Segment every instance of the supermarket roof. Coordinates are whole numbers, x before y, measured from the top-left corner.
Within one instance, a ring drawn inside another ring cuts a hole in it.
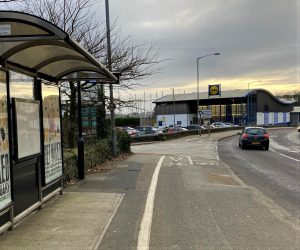
[[[200,92],[199,95],[199,100],[203,100],[210,99],[208,100],[219,99],[228,99],[239,98],[243,98],[247,97],[248,94],[255,93],[258,91],[262,91],[265,92],[270,95],[279,102],[285,105],[294,103],[296,101],[290,102],[292,101],[286,101],[280,100],[276,97],[272,95],[272,93],[266,90],[262,89],[237,89],[235,90],[230,90],[222,91],[220,96],[214,96],[208,97],[208,92]],[[193,93],[181,94],[175,94],[174,97],[175,101],[177,102],[192,101],[196,101],[197,99],[197,94],[198,93],[194,92]],[[160,98],[154,101],[153,103],[160,103],[173,102],[173,95],[171,94],[172,95],[167,95]]]

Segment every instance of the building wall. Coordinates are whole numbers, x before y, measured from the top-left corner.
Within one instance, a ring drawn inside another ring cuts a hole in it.
[[[293,105],[284,105],[277,101],[276,100],[275,98],[265,92],[261,91],[257,91],[257,95],[256,99],[257,105],[257,112],[289,112],[293,110]]]
[[[257,115],[257,125],[282,125],[289,124],[290,122],[290,113],[288,112],[257,112],[256,117]]]
[[[290,114],[291,124],[292,126],[296,126],[300,125],[300,113],[296,112],[294,112]]]
[[[194,114],[176,114],[175,117],[175,124],[182,127],[186,127],[191,124],[191,121],[193,121]],[[156,122],[159,127],[169,127],[169,125],[173,125],[174,121],[174,114],[170,114],[166,115],[157,115],[156,118]]]
[[[174,104],[172,103],[168,103],[166,104],[162,104],[156,105],[155,111],[157,115],[163,115],[170,114],[174,114]],[[175,106],[175,114],[186,114],[190,113],[190,108],[188,104],[186,103],[176,103]]]

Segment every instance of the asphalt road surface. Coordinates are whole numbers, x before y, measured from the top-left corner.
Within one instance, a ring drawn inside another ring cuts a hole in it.
[[[134,155],[120,164],[112,171],[103,176],[89,188],[99,189],[103,192],[119,192],[124,194],[124,198],[117,212],[109,225],[98,249],[130,249],[145,250],[176,249],[181,250],[196,249],[225,249],[299,249],[299,225],[295,218],[271,201],[254,188],[246,185],[235,176],[227,165],[220,161],[217,151],[217,139],[227,136],[235,135],[236,131],[212,134],[213,135],[192,136],[164,142],[133,146]],[[290,203],[288,207],[296,213],[297,202],[293,201],[297,196],[297,171],[294,160],[280,155],[272,151],[258,151],[252,150],[241,152],[237,147],[236,141],[232,138],[219,143],[219,148],[223,158],[229,159],[233,164],[235,169],[245,165],[241,165],[242,160],[248,158],[250,154],[255,155],[255,160],[245,168],[250,169],[255,166],[254,170],[248,171],[252,175],[245,175],[251,180],[256,178],[254,184],[266,181],[269,176],[282,185],[288,178],[290,188],[284,190],[288,194]],[[261,174],[261,165],[270,158],[271,164],[282,170],[273,171],[271,167],[263,168],[266,175]],[[285,173],[281,166],[277,166],[279,159],[286,162],[285,166],[291,173],[277,175],[280,171]],[[297,153],[288,152],[289,156],[297,157]],[[271,133],[279,139],[279,133]],[[264,177],[258,179],[255,173]],[[281,202],[287,194],[282,194]]]
[[[269,151],[266,151],[258,149],[247,149],[243,150],[238,147],[238,137],[236,136],[220,141],[218,145],[218,150],[220,159],[230,166],[234,173],[249,186],[253,186],[278,203],[283,208],[297,218],[299,218],[300,212],[300,133],[297,132],[295,128],[282,128],[280,129],[272,129],[268,130],[270,137],[270,147]]]

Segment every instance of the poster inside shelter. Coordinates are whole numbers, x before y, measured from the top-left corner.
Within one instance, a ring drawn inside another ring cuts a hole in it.
[[[59,95],[59,87],[51,86],[43,84],[42,94],[43,96],[43,114],[44,136],[44,144],[45,166],[45,183],[47,184],[52,181],[62,176],[63,173],[62,168],[62,155],[61,134],[60,111],[59,102],[60,104]]]
[[[40,153],[40,125],[39,106],[39,102],[35,101],[24,101],[24,99],[15,99],[16,118],[17,134],[17,149],[18,147],[17,153],[18,159],[30,156],[33,156]],[[30,148],[28,146],[30,142]]]
[[[4,208],[8,204],[11,202],[11,188],[10,167],[9,147],[8,128],[8,122],[7,105],[6,76],[5,72],[0,71],[0,128],[0,209]]]

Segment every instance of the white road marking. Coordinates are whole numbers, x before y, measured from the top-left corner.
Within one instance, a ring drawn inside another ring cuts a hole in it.
[[[192,164],[193,166],[193,162],[190,156],[187,156],[187,157],[191,166]]]
[[[144,212],[140,228],[138,239],[137,250],[148,250],[149,248],[151,230],[153,211],[155,196],[159,173],[165,156],[162,156],[159,161],[157,165],[153,174],[151,182],[148,193]]]
[[[193,138],[185,140],[185,142],[194,141],[194,140],[198,140],[198,138]]]
[[[55,231],[63,227],[64,226],[61,226],[57,227],[51,230],[54,231]]]
[[[292,137],[290,136],[292,135],[288,135],[288,140],[296,144],[299,144],[299,139],[297,142],[297,139]]]
[[[219,145],[215,144],[215,149],[217,161],[221,161],[220,160],[218,152],[218,146]]]
[[[182,160],[184,158],[178,158],[176,159],[172,157],[169,158],[172,159],[172,160],[177,162],[178,161]]]
[[[272,149],[269,150],[273,152],[274,152],[280,155],[295,161],[300,162],[300,160],[294,158],[286,155],[278,152]]]

